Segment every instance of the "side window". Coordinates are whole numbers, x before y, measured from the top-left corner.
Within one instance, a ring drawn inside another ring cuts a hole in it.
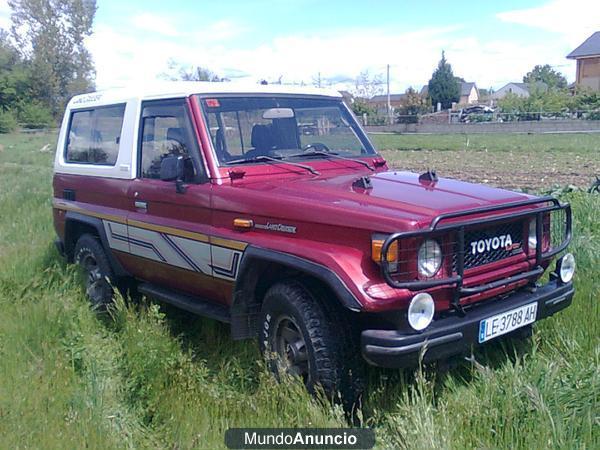
[[[143,104],[140,134],[141,138],[140,177],[156,179],[160,178],[160,167],[163,158],[170,155],[180,155],[184,157],[185,163],[185,181],[193,181],[198,179],[199,171],[195,167],[201,167],[197,150],[191,135],[191,126],[183,100],[149,101]]]
[[[67,163],[106,165],[114,166],[117,160],[125,109],[125,105],[116,105],[88,110],[76,111],[72,112],[68,132],[65,159]]]

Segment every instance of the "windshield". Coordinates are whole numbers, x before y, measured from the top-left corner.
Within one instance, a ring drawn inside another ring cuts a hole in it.
[[[326,158],[328,153],[350,157],[358,157],[376,154],[373,147],[341,100],[335,99],[288,97],[254,97],[231,96],[203,98],[200,100],[213,145],[220,164],[237,164],[245,162],[264,162],[269,157],[276,159],[301,158],[304,154],[308,158]]]

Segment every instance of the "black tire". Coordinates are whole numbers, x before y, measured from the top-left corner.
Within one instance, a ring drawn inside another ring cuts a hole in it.
[[[100,242],[93,236],[89,234],[83,234],[78,240],[75,247],[74,256],[75,263],[79,265],[84,272],[86,287],[86,294],[93,308],[101,310],[106,308],[113,300],[113,290],[111,284],[114,279],[112,270],[107,256]]]
[[[347,322],[333,314],[327,312],[316,296],[302,284],[296,281],[287,281],[273,285],[265,295],[262,307],[259,335],[259,346],[270,368],[278,378],[282,371],[302,377],[309,392],[314,393],[317,386],[321,386],[326,395],[336,403],[340,400],[347,411],[352,411],[359,401],[364,388],[363,366],[360,355],[360,350]]]

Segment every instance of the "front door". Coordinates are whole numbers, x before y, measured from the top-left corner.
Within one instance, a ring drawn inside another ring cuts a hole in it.
[[[179,291],[219,301],[225,303],[224,286],[230,284],[213,276],[210,236],[211,226],[211,185],[206,174],[185,99],[143,101],[139,135],[137,177],[131,184],[128,196],[135,208],[128,217],[128,237],[131,255],[127,258],[126,269],[137,278]],[[171,155],[183,156],[185,163],[184,193],[177,189],[175,181],[161,181],[160,176],[161,159]]]

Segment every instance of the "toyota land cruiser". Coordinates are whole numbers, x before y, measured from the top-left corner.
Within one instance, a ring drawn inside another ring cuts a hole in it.
[[[337,92],[313,89],[226,83],[173,83],[148,89],[112,90],[74,97],[68,104],[59,137],[55,163],[53,211],[59,251],[85,270],[89,300],[98,308],[112,301],[113,288],[127,286],[142,294],[229,324],[233,339],[256,338],[275,372],[283,370],[303,378],[309,390],[320,384],[326,392],[352,398],[361,391],[361,362],[388,367],[404,367],[447,358],[537,322],[569,306],[573,296],[574,257],[564,252],[571,238],[571,207],[551,197],[539,197],[443,178],[430,171],[420,175],[391,169],[377,152]],[[548,269],[557,256],[556,266]]]

